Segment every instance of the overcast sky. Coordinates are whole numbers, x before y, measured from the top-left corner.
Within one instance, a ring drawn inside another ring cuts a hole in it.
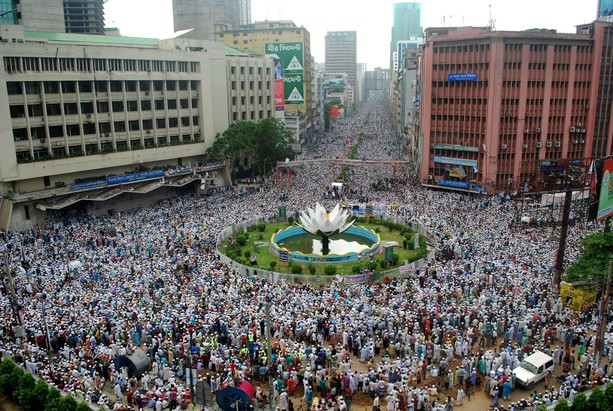
[[[358,62],[366,62],[368,70],[389,65],[389,53],[392,19],[392,4],[402,2],[397,0],[310,0],[306,1],[278,0],[252,0],[252,21],[265,20],[287,19],[305,27],[311,34],[312,53],[316,62],[324,62],[324,38],[327,31],[355,30],[358,34]],[[459,25],[486,26],[489,20],[490,6],[497,30],[522,30],[532,28],[547,28],[569,33],[574,31],[574,26],[593,21],[596,16],[597,0],[422,0],[421,19],[423,27]],[[172,0],[108,0],[105,7],[107,25],[119,27],[123,35],[132,36],[165,38],[173,34],[172,9]]]

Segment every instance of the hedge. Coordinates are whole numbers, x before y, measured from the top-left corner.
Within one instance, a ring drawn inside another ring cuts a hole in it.
[[[78,403],[71,395],[61,396],[60,391],[55,388],[50,389],[45,381],[40,378],[37,382],[32,375],[16,365],[12,359],[5,357],[0,364],[0,393],[12,398],[15,402],[25,410],[39,411],[92,411],[89,405],[85,402]]]

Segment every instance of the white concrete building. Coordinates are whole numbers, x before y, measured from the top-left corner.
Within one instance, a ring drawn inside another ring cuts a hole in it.
[[[3,25],[0,29],[0,79],[5,84],[0,85],[0,189],[3,199],[0,209],[0,229],[22,229],[45,220],[47,210],[58,209],[84,201],[103,201],[135,188],[130,182],[142,182],[139,192],[146,193],[158,187],[145,187],[147,174],[115,186],[109,176],[174,166],[179,169],[204,161],[204,152],[218,134],[227,129],[230,121],[229,105],[219,103],[229,101],[227,72],[233,63],[238,68],[243,60],[256,70],[268,64],[251,59],[239,59],[229,64],[223,44],[182,39],[165,40],[33,32],[24,31],[23,26]],[[265,92],[261,90],[263,100],[255,112],[257,118],[268,114]],[[168,185],[176,183],[174,177],[163,182]]]

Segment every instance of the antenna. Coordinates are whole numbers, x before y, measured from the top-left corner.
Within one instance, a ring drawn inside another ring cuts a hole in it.
[[[489,31],[495,31],[495,20],[493,20],[492,15],[492,4],[489,4],[489,19],[487,27]]]

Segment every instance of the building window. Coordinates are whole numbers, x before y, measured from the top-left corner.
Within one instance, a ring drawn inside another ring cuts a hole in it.
[[[48,176],[44,176],[43,179],[44,185],[45,187],[49,187],[51,185],[50,181],[50,177]]]

